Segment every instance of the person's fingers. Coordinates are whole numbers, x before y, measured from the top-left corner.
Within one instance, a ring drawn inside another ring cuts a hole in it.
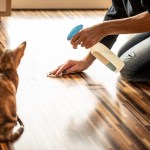
[[[85,48],[87,49],[91,48],[94,44],[97,44],[92,41],[91,41],[85,44]]]
[[[54,71],[50,72],[47,76],[52,77],[58,77],[63,74],[67,74],[81,71],[79,69],[79,64],[78,66],[79,61],[72,60],[68,60],[67,62],[62,65],[57,67]]]
[[[75,34],[77,35],[74,35],[70,42],[73,46],[74,42],[80,38],[79,33]]]
[[[57,77],[63,73],[65,73],[66,70],[72,66],[72,61],[68,60],[70,61],[68,61],[63,65],[59,68],[55,75]]]
[[[77,49],[77,46],[81,44],[83,41],[84,43],[84,39],[81,35],[80,37],[80,32],[74,36],[71,41],[71,43],[74,49]]]
[[[81,44],[81,39],[82,38],[78,39],[72,44],[74,49],[77,49],[77,46]]]
[[[62,65],[59,66],[54,70],[49,73],[50,74],[51,74],[55,75],[56,73]]]
[[[73,66],[69,68],[65,71],[65,74],[70,74],[71,73],[78,72],[78,69],[76,65]]]
[[[58,66],[55,70],[51,71],[48,73],[47,72],[47,77],[55,77],[55,73],[59,70],[60,66]]]
[[[87,45],[90,41],[87,39],[85,39],[81,44],[82,47],[86,47],[84,46]]]
[[[90,42],[87,38],[83,37],[85,38],[81,38],[77,40],[73,43],[73,48],[76,49],[78,45],[81,45],[82,47],[86,47],[84,46]]]
[[[56,77],[60,76],[66,69],[66,68],[65,64],[64,66],[60,67],[56,73],[55,74]]]
[[[73,49],[77,49],[77,46],[79,45],[73,45],[73,47],[72,45]]]

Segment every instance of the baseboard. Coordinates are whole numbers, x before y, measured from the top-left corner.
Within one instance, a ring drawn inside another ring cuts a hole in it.
[[[15,9],[107,9],[111,4],[111,0],[62,0],[64,1],[60,0],[38,0],[30,2],[32,1],[30,0],[13,0],[12,3],[12,8]]]

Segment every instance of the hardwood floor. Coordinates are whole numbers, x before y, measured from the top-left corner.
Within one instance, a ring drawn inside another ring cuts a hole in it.
[[[150,83],[132,83],[122,80],[119,75],[108,70],[102,63],[97,60],[85,72],[76,74],[65,75],[59,78],[50,78],[46,77],[46,73],[52,70],[69,59],[82,59],[88,51],[80,47],[75,51],[66,39],[68,34],[72,28],[78,24],[82,24],[86,27],[102,21],[105,13],[105,11],[94,10],[82,11],[27,11],[12,11],[12,17],[2,18],[0,34],[1,44],[8,48],[14,49],[24,41],[27,41],[27,47],[18,70],[20,80],[17,95],[17,101],[18,113],[25,126],[25,131],[20,139],[14,143],[14,149],[17,150],[90,150],[150,150]],[[120,35],[116,43],[112,48],[113,52],[117,53],[119,47],[132,35]]]

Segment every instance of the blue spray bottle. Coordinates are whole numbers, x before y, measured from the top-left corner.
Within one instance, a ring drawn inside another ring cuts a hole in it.
[[[115,72],[119,72],[124,66],[125,65],[123,61],[118,57],[109,49],[104,45],[101,43],[99,42],[90,48],[91,54],[99,60],[111,70]],[[70,32],[67,37],[67,40],[71,40],[73,36],[79,32],[83,27],[83,25],[81,24],[73,28]]]

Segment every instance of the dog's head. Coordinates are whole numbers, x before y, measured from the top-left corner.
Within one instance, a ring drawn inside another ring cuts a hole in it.
[[[16,94],[18,83],[18,81],[17,68],[23,55],[24,55],[24,51],[26,46],[26,42],[24,42],[14,50],[0,50],[0,141],[12,141],[15,136],[16,138],[16,132],[14,135],[13,130],[17,123],[17,119],[16,106]]]

